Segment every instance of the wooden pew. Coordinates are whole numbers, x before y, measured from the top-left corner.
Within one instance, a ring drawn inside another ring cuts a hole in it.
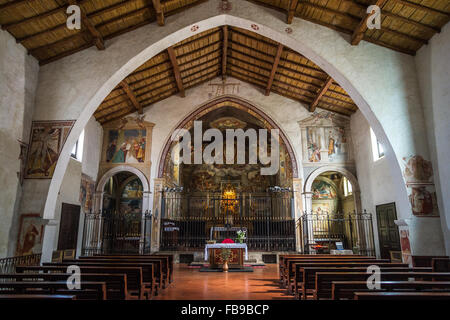
[[[354,300],[359,300],[450,300],[450,293],[444,292],[355,292]]]
[[[119,262],[128,262],[132,263],[136,262],[143,263],[155,263],[155,276],[160,283],[159,286],[163,288],[168,287],[170,282],[171,272],[169,262],[169,258],[164,256],[159,257],[147,256],[142,256],[108,255],[96,256],[85,256],[79,257],[78,261],[84,261]]]
[[[300,260],[302,261],[306,259],[318,260],[323,259],[344,259],[351,258],[349,259],[360,258],[375,259],[375,257],[371,257],[356,255],[341,255],[319,254],[315,254],[311,255],[303,254],[294,254],[290,255],[279,255],[279,272],[280,280],[283,284],[287,268],[289,267],[287,265],[289,260]]]
[[[108,257],[125,257],[154,258],[167,257],[168,259],[169,280],[169,283],[173,283],[174,260],[174,255],[172,254],[158,253],[155,253],[151,254],[146,254],[142,255],[138,254],[124,254],[104,255],[95,255],[93,256]]]
[[[87,282],[105,282],[107,291],[106,295],[108,300],[127,300],[128,296],[127,287],[127,281],[126,274],[105,274],[101,273],[93,274],[81,273],[80,277],[82,283]],[[68,273],[17,273],[13,274],[0,274],[0,279],[8,282],[13,281],[67,281],[72,274]]]
[[[363,272],[342,272],[338,273],[334,272],[317,272],[315,280],[315,288],[313,291],[313,299],[331,299],[332,291],[332,281],[367,281],[370,274]],[[424,281],[450,281],[450,273],[417,272],[382,272],[380,275],[380,281],[409,281],[409,279],[413,279],[417,281],[421,280]]]
[[[377,259],[374,257],[342,256],[333,256],[327,255],[329,256],[313,257],[304,257],[286,258],[284,261],[282,278],[282,286],[287,286],[290,282],[288,281],[292,280],[293,272],[292,266],[294,263],[307,262],[324,262],[347,261],[372,261]],[[389,262],[389,260],[384,260],[381,262]]]
[[[432,261],[432,268],[433,272],[450,272],[450,258],[433,258]]]
[[[152,296],[152,291],[146,287],[143,281],[142,268],[137,267],[107,266],[79,266],[82,273],[91,274],[101,273],[102,274],[119,274],[126,275],[127,283],[127,299],[150,299]],[[65,274],[67,270],[67,264],[62,266],[16,266],[16,273],[61,273]]]
[[[376,289],[372,290],[368,289],[366,281],[332,281],[332,300],[353,299],[355,292],[370,292],[399,291],[430,291],[437,290],[440,292],[450,292],[450,281],[380,281],[380,290]]]
[[[155,267],[155,262],[131,262],[113,261],[115,260],[107,261],[95,261],[97,260],[89,261],[73,260],[71,261],[65,261],[61,263],[43,263],[43,266],[65,266],[74,265],[88,267],[96,267],[100,268],[105,267],[136,267],[142,269],[142,282],[144,285],[144,291],[150,291],[152,295],[157,295],[161,286],[161,279],[155,276],[155,269],[158,271],[161,264],[157,262]]]
[[[299,276],[296,280],[295,285],[293,292],[295,296],[302,299],[306,299],[308,294],[313,292],[315,288],[315,276],[317,272],[363,272],[367,271],[367,265],[356,266],[358,265],[350,266],[337,265],[335,266],[320,266],[300,267],[300,272],[298,272]],[[432,272],[431,268],[411,268],[406,265],[398,264],[378,264],[382,272]],[[367,278],[369,275],[367,273]]]
[[[389,260],[381,259],[365,259],[367,258],[361,259],[357,258],[353,259],[349,259],[330,259],[308,260],[291,260],[287,261],[287,268],[288,266],[287,274],[285,277],[285,285],[287,288],[289,293],[293,293],[292,292],[294,285],[294,281],[297,265],[314,264],[323,264],[323,266],[333,266],[333,264],[350,263],[365,263],[369,265],[384,263],[390,263]],[[396,266],[403,266],[403,264],[399,264]]]
[[[76,300],[76,296],[74,295],[52,295],[30,294],[0,294],[0,301],[11,300]]]
[[[0,282],[0,294],[39,294],[43,295],[48,294],[53,295],[57,294],[70,295],[74,295],[81,300],[106,300],[106,286],[105,282],[82,282],[80,291],[76,289],[70,290],[68,289],[66,281],[13,281],[9,282]]]

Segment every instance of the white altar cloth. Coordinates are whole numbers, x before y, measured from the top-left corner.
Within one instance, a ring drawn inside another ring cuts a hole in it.
[[[238,243],[220,243],[218,244],[207,244],[206,243],[204,257],[205,255],[205,261],[208,260],[208,249],[218,249],[227,248],[234,249],[241,248],[245,249],[244,258],[246,260],[248,260],[248,253],[247,244],[243,243],[244,244]]]

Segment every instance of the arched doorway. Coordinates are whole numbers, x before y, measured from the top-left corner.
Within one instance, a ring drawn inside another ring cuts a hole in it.
[[[148,196],[149,190],[147,179],[141,171],[131,166],[118,166],[105,173],[98,183],[95,202],[96,211],[85,215],[82,248],[83,254],[87,255],[107,253],[143,253],[150,250],[151,234],[151,216],[148,212],[149,202]]]
[[[336,166],[324,166],[318,168],[309,175],[305,182],[303,195],[306,209],[301,218],[302,239],[304,252],[309,253],[313,252],[320,253],[338,253],[333,250],[350,253],[369,255],[375,255],[374,238],[372,220],[372,214],[361,211],[360,188],[356,178],[349,170]]]

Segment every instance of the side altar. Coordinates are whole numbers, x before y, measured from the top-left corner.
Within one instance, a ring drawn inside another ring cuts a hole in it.
[[[209,260],[210,268],[217,268],[222,267],[224,262],[222,256],[222,249],[230,249],[231,255],[228,261],[229,268],[244,268],[244,259],[247,260],[248,256],[247,244],[243,243],[221,243],[219,244],[207,244],[205,247],[205,261]]]

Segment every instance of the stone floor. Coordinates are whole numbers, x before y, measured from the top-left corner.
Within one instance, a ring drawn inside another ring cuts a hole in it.
[[[286,295],[286,290],[279,287],[278,280],[278,265],[274,264],[268,265],[262,268],[254,268],[254,272],[231,272],[226,273],[220,272],[199,272],[199,268],[193,268],[189,267],[185,264],[176,264],[174,270],[174,280],[170,287],[162,291],[159,296],[153,298],[156,300],[271,300],[292,299],[292,296]]]

